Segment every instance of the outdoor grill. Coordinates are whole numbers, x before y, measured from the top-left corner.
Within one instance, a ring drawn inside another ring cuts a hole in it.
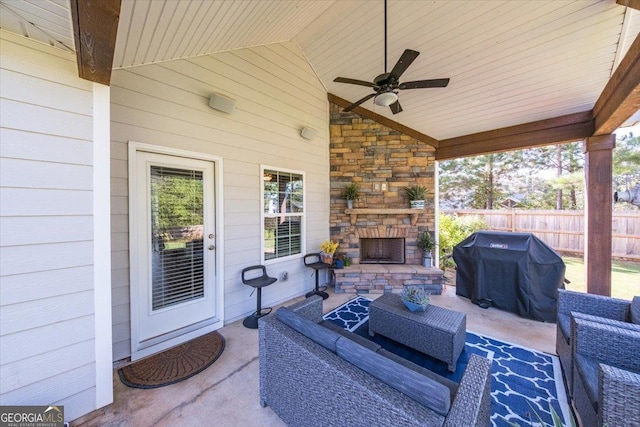
[[[523,317],[542,321],[555,322],[557,317],[557,289],[564,288],[565,265],[560,256],[551,248],[532,234],[482,231],[473,234],[454,247],[453,256],[457,266],[456,294],[469,298],[475,303],[485,308],[492,305],[498,308],[518,314]]]

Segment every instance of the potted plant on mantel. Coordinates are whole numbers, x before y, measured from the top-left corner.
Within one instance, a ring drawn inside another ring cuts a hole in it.
[[[403,188],[406,194],[410,201],[411,209],[424,209],[425,204],[425,200],[427,192],[427,188],[420,186],[410,186]]]
[[[423,266],[429,268],[433,266],[432,252],[435,248],[435,242],[428,230],[419,235],[417,241],[417,245],[423,252]]]
[[[340,196],[341,198],[347,200],[347,209],[353,209],[353,201],[359,199],[359,187],[356,182],[352,182],[352,183],[346,186],[343,190]]]

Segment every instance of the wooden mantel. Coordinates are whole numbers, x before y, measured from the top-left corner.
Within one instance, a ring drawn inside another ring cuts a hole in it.
[[[381,208],[379,209],[373,208],[356,208],[352,209],[345,209],[345,213],[350,215],[350,221],[352,226],[355,226],[357,219],[358,214],[365,215],[411,215],[411,225],[414,226],[416,225],[420,214],[425,211],[422,209],[401,208],[387,209]]]

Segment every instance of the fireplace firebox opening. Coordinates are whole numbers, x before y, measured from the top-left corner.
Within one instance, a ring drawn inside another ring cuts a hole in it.
[[[405,238],[360,238],[360,264],[405,264]]]

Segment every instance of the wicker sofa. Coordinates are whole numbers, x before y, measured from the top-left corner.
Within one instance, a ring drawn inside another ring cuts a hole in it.
[[[640,324],[628,324],[623,328],[605,323],[592,321],[574,317],[572,321],[573,357],[573,375],[574,405],[583,427],[618,426],[640,426]]]
[[[367,339],[326,324],[322,319],[322,298],[315,296],[261,318],[259,324],[260,394],[261,405],[270,407],[288,425],[303,427],[320,425],[327,426],[363,425],[372,426],[489,426],[490,408],[491,361],[478,356],[472,356],[459,385],[385,351]],[[435,395],[436,407],[430,406]],[[423,396],[412,395],[416,391]]]
[[[621,322],[630,322],[631,318],[630,309],[631,305],[630,301],[592,294],[588,294],[566,290],[558,289],[558,308],[556,342],[556,351],[559,357],[569,396],[573,396],[573,371],[571,329],[571,319],[572,315],[589,320]]]

